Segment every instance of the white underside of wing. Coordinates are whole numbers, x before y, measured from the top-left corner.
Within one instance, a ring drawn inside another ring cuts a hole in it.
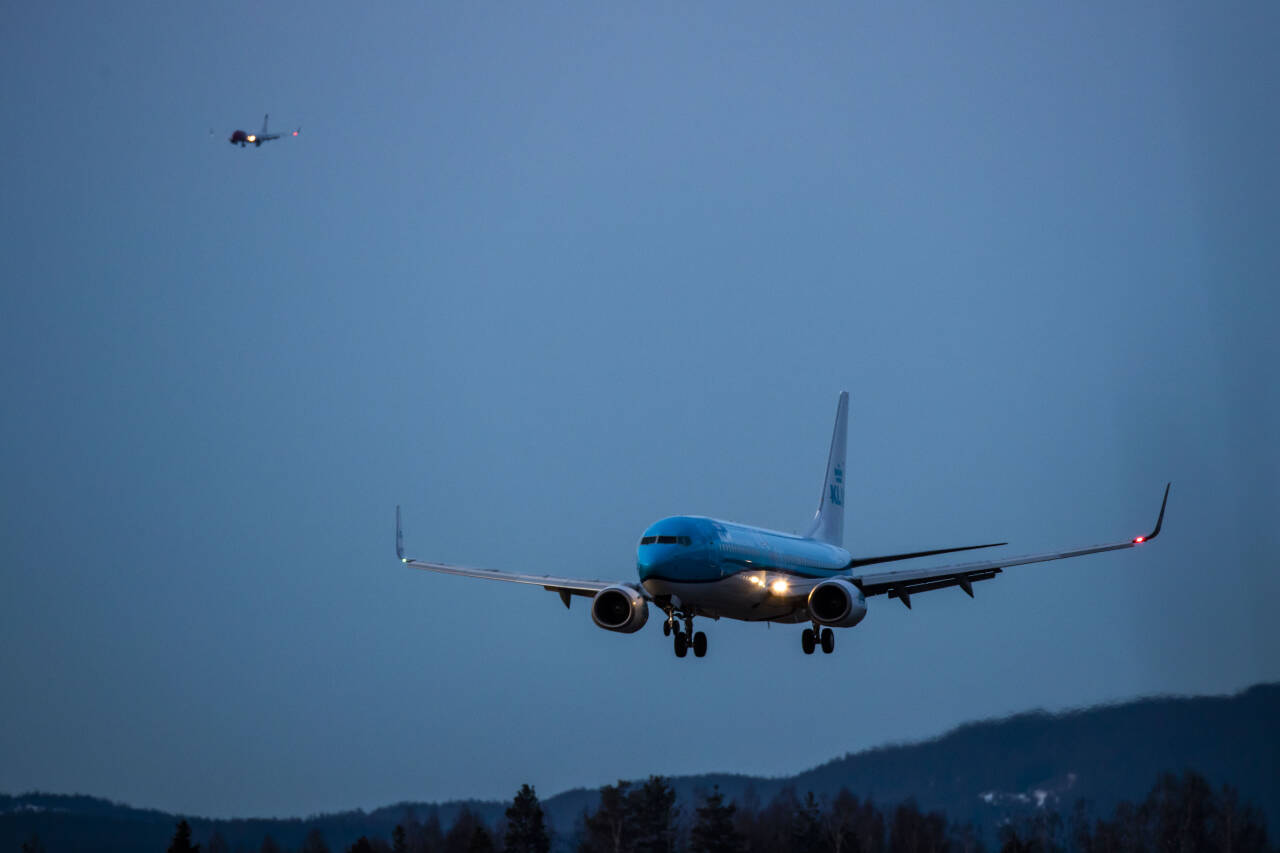
[[[592,595],[604,588],[621,584],[614,582],[513,572],[491,569],[469,567],[410,559],[402,559],[403,564],[412,568],[465,577],[484,578],[493,580],[539,586],[558,591],[563,590],[573,594]]]
[[[861,585],[872,588],[893,587],[899,585],[926,583],[930,581],[964,576],[1026,564],[1051,561],[1135,547],[1136,543],[1130,540],[1120,543],[1113,543],[1038,554],[1012,556],[1008,558],[960,563],[917,569],[852,575]]]

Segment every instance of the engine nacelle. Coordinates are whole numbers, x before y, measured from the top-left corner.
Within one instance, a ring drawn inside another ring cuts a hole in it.
[[[624,586],[610,586],[597,592],[593,599],[591,607],[591,616],[596,625],[604,629],[624,633],[634,633],[646,624],[648,616],[648,607],[644,597],[634,589]]]
[[[850,627],[859,623],[866,616],[865,594],[856,586],[846,579],[832,579],[816,585],[811,591],[808,597],[807,608],[813,620],[823,625],[838,627]]]

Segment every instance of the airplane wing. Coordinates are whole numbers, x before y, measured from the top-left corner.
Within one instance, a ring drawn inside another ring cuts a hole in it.
[[[1160,533],[1169,492],[1170,484],[1166,488],[1155,527],[1150,534],[1123,541],[1059,551],[948,565],[912,570],[902,570],[858,575],[854,573],[850,579],[868,596],[884,594],[891,598],[898,598],[906,607],[911,608],[910,595],[958,585],[972,598],[972,583],[993,578],[1005,568],[1026,564],[1056,560],[1135,547],[1154,538]]]
[[[405,556],[399,506],[396,508],[396,554],[403,564],[412,568],[459,576],[482,578],[531,585],[541,586],[550,591],[558,592],[565,606],[569,607],[569,597],[573,595],[593,596],[599,591],[610,586],[625,586],[636,588],[634,584],[512,572],[500,570],[468,567],[451,564],[412,559]]]

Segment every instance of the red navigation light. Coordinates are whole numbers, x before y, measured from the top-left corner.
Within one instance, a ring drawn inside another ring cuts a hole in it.
[[[295,130],[292,134],[295,137],[299,135],[298,133],[299,132]]]
[[[1132,541],[1136,544],[1139,544],[1145,541],[1146,537],[1142,536],[1138,536]]]

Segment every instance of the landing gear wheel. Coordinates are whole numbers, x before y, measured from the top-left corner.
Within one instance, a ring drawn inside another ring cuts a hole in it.
[[[705,656],[707,649],[707,639],[705,633],[699,631],[693,635],[693,649],[696,657],[700,658]]]
[[[821,633],[821,646],[824,653],[829,654],[834,651],[835,643],[834,633],[831,628],[824,628]]]
[[[684,658],[688,650],[688,643],[685,633],[677,631],[674,635],[674,651],[677,658]]]
[[[663,623],[663,628],[664,636],[670,636],[672,631],[672,622],[669,620]]]
[[[810,655],[814,653],[816,642],[814,631],[809,628],[805,628],[802,634],[802,647],[805,654]]]

